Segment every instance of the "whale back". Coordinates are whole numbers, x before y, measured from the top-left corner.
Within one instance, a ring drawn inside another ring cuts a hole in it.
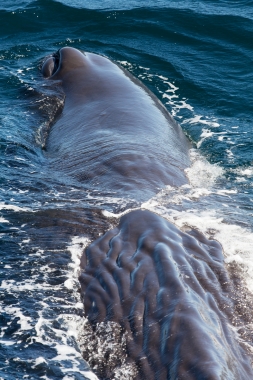
[[[131,211],[123,217],[118,226],[96,240],[85,250],[81,262],[82,271],[79,279],[81,283],[81,292],[87,316],[95,331],[102,321],[114,323],[123,329],[128,360],[138,368],[133,379],[165,380],[169,379],[192,380],[251,380],[253,375],[252,368],[245,352],[238,342],[230,323],[234,312],[232,286],[224,266],[222,250],[218,242],[206,239],[200,232],[194,231],[190,234],[182,232],[175,226],[159,216],[145,210]],[[100,378],[113,378],[115,367],[108,365],[96,366],[96,360],[93,364]],[[84,356],[89,362],[89,356],[84,346]]]
[[[46,151],[52,167],[56,167],[59,172],[76,179],[94,189],[111,192],[116,191],[119,196],[126,196],[141,200],[147,199],[165,185],[179,186],[188,182],[183,169],[190,165],[188,155],[189,143],[180,127],[154,95],[133,76],[105,57],[90,53],[82,53],[72,48],[64,48],[59,51],[58,68],[49,79],[61,85],[66,95],[64,108],[61,115],[52,127],[49,133],[46,145]]]

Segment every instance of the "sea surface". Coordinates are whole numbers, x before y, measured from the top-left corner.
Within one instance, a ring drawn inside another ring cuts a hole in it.
[[[0,2],[0,209],[0,347],[0,380],[27,379],[97,379],[82,357],[82,333],[85,323],[79,290],[78,273],[80,255],[90,240],[110,228],[110,218],[119,216],[127,210],[138,207],[146,208],[163,216],[183,229],[190,226],[199,230],[222,243],[226,265],[232,265],[243,284],[242,298],[251,297],[253,290],[253,71],[253,1],[139,0],[37,0],[5,0]],[[128,199],[113,198],[87,191],[84,186],[64,181],[56,172],[49,174],[44,153],[45,135],[64,102],[46,85],[40,71],[43,58],[64,46],[71,46],[79,49],[104,55],[121,65],[142,81],[160,100],[179,123],[192,143],[191,158],[192,166],[186,171],[190,184],[177,189],[167,187],[142,205]],[[253,347],[253,340],[246,337],[247,345]],[[249,323],[246,331],[253,333],[253,326]],[[244,309],[245,314],[252,314],[252,310]]]

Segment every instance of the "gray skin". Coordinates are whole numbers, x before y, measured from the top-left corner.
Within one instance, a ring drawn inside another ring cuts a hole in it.
[[[189,164],[188,152],[189,148],[189,143],[182,130],[155,96],[135,78],[125,70],[106,58],[92,53],[83,53],[76,49],[68,47],[64,47],[52,57],[46,60],[41,71],[45,77],[61,85],[66,96],[63,112],[51,129],[46,144],[47,155],[51,163],[59,172],[71,177],[92,189],[108,193],[117,193],[117,196],[128,197],[141,201],[146,200],[160,189],[167,185],[180,186],[188,182],[184,170]]]
[[[93,242],[85,251],[81,259],[81,273],[79,278],[86,315],[95,332],[99,322],[116,322],[126,333],[126,344],[127,362],[136,367],[135,380],[249,380],[253,378],[252,370],[248,356],[237,340],[230,326],[235,311],[233,302],[234,290],[224,266],[221,246],[217,242],[209,240],[195,230],[189,234],[179,231],[175,226],[153,213],[138,210],[125,215],[117,226]],[[99,189],[100,194],[111,192],[115,196],[131,196],[138,200],[145,200],[166,185],[179,186],[188,182],[183,170],[189,165],[188,149],[189,143],[181,129],[154,95],[147,90],[138,80],[106,58],[90,53],[84,53],[72,48],[63,48],[45,62],[41,71],[45,77],[62,86],[66,96],[63,112],[50,131],[46,146],[46,151],[50,164],[59,174],[82,183],[91,189]],[[107,359],[96,362],[95,354],[89,352],[87,343],[82,353],[101,379],[112,378],[114,362]],[[88,223],[83,223],[85,234],[89,228],[100,231],[95,207],[89,210]],[[121,355],[113,355],[116,369]]]
[[[224,259],[221,245],[216,241],[209,240],[197,231],[183,232],[161,217],[146,210],[135,210],[123,216],[117,226],[90,244],[82,255],[80,276],[81,292],[86,314],[90,322],[96,330],[97,323],[105,321],[116,322],[126,333],[126,345],[129,362],[138,366],[133,380],[253,380],[253,373],[248,354],[238,342],[236,335],[230,325],[235,313],[234,290],[224,265]],[[94,368],[100,379],[113,379],[113,364],[117,365],[117,360],[111,358],[111,367],[108,362],[100,363],[93,356],[89,362],[89,352],[84,346],[84,357]]]

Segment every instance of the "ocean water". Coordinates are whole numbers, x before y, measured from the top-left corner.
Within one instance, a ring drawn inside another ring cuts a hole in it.
[[[23,0],[6,0],[0,4],[0,32],[1,36],[0,57],[0,153],[0,233],[1,254],[0,379],[95,379],[96,377],[82,358],[81,332],[85,323],[79,291],[78,275],[79,259],[84,248],[90,240],[110,228],[110,217],[119,217],[127,210],[140,207],[156,212],[183,229],[190,227],[196,228],[222,244],[226,265],[237,273],[244,286],[242,298],[251,297],[253,290],[253,140],[252,132],[253,86],[252,62],[253,58],[253,4],[249,1],[141,1]],[[68,183],[54,174],[48,175],[46,158],[44,154],[44,135],[64,103],[45,83],[40,72],[41,63],[44,57],[64,46],[70,46],[106,56],[120,64],[141,80],[160,100],[179,123],[192,143],[191,158],[192,165],[187,171],[189,184],[177,189],[168,187],[142,204],[98,194],[91,194],[81,185]],[[251,349],[253,328],[248,317],[246,342]],[[245,314],[251,314],[252,310],[245,310]]]

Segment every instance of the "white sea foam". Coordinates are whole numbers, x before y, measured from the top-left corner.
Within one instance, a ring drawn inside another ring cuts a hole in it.
[[[21,330],[23,331],[32,329],[32,325],[31,324],[32,320],[31,318],[24,315],[22,309],[16,306],[5,306],[2,310],[3,312],[3,310],[7,313],[11,315],[15,318],[17,318],[19,319],[20,329]],[[3,328],[3,330],[1,334],[1,336],[3,336],[5,328]]]
[[[40,290],[42,285],[34,283],[34,281],[32,280],[26,280],[25,282],[17,283],[19,282],[14,282],[14,280],[8,280],[6,281],[4,280],[1,286],[1,288],[5,288],[7,290],[20,292],[25,291],[30,291],[32,292],[36,290]],[[46,284],[47,283],[43,284],[43,286],[44,289],[49,289],[51,288],[50,284]]]
[[[8,223],[10,222],[6,219],[0,216],[0,223]]]
[[[239,178],[243,178],[248,179],[252,177],[253,177],[253,167],[251,166],[247,167],[245,167],[234,169],[234,172],[240,176]]]
[[[190,183],[194,187],[202,188],[202,187],[207,189],[214,185],[218,178],[224,174],[224,170],[219,166],[215,164],[210,164],[204,157],[199,154],[197,150],[191,148],[190,155],[192,163],[190,167],[185,170]]]
[[[2,202],[0,202],[0,210],[11,210],[17,212],[24,211],[28,211],[32,212],[32,210],[28,208],[24,207],[20,207],[16,205],[8,204],[6,204]]]
[[[202,146],[203,141],[207,139],[208,138],[212,137],[214,134],[214,132],[209,130],[210,129],[203,128],[202,132],[200,136],[201,139],[199,140],[197,144],[197,148],[200,148],[201,144]]]
[[[17,344],[16,343],[16,341],[11,340],[7,340],[1,339],[0,340],[1,345],[5,346],[9,346]],[[0,380],[4,379],[0,377]]]
[[[89,241],[88,239],[84,237],[79,237],[77,236],[72,238],[71,243],[67,248],[68,250],[71,254],[72,263],[69,264],[69,267],[71,267],[73,271],[72,273],[72,270],[69,274],[69,279],[72,283],[73,284],[73,278],[77,279],[79,273],[80,263],[80,259],[84,250],[84,248],[88,245]],[[64,286],[66,286],[70,285],[70,283],[66,283],[68,284]]]
[[[234,155],[231,149],[226,149],[226,154],[227,152],[228,159],[232,159],[234,156]]]
[[[212,127],[216,128],[220,126],[220,124],[215,120],[203,119],[203,116],[199,115],[193,115],[195,116],[189,119],[184,120],[183,124],[187,123],[191,124],[195,124],[200,123]]]
[[[241,171],[241,174],[248,177],[249,175],[250,177],[253,176],[253,168],[251,167],[252,168],[248,168]]]
[[[130,209],[125,210],[122,212],[118,213],[114,213],[107,210],[103,210],[102,212],[105,217],[112,218],[120,218],[124,215],[131,211],[135,210],[137,208],[132,208]]]
[[[221,190],[217,190],[216,194],[217,192],[217,194],[225,196],[230,197],[231,194],[237,194],[237,190],[235,189],[230,190],[228,189],[223,189]]]

